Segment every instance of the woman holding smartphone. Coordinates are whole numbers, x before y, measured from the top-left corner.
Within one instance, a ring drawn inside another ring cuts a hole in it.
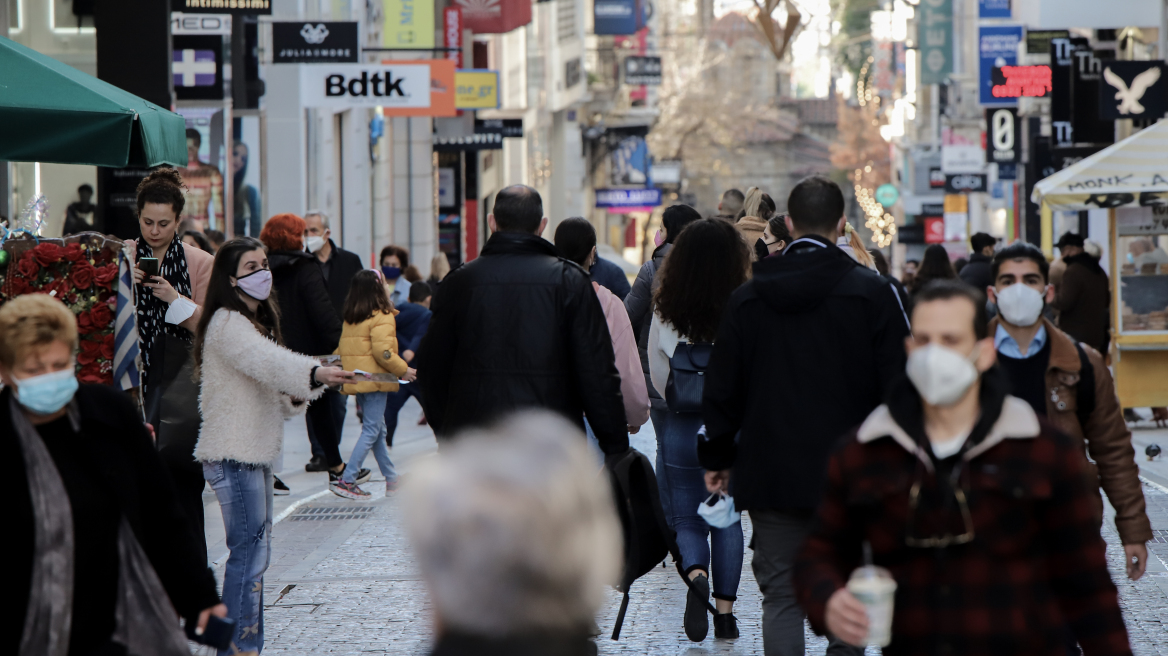
[[[132,272],[138,285],[136,299],[139,345],[144,371],[143,391],[150,423],[158,430],[162,457],[175,483],[180,503],[200,538],[205,534],[202,495],[205,485],[201,470],[193,458],[194,443],[197,438],[197,393],[190,384],[190,370],[184,378],[179,370],[186,361],[210,278],[213,256],[182,241],[179,229],[185,200],[183,179],[174,168],[161,168],[148,174],[138,185],[136,202],[141,238],[132,242],[136,262]],[[167,394],[170,405],[187,406],[188,425],[170,425],[165,429],[160,425],[163,389],[172,384],[176,388]],[[206,540],[200,540],[200,549],[206,561]],[[168,351],[173,362],[166,363]]]
[[[252,237],[239,237],[224,244],[215,257],[205,308],[197,327],[193,353],[201,386],[199,404],[203,419],[195,455],[220,503],[229,553],[221,594],[230,618],[236,621],[234,645],[242,652],[263,650],[263,576],[269,563],[273,484],[272,463],[279,457],[283,442],[284,419],[304,413],[308,403],[322,395],[326,386],[354,382],[356,376],[337,367],[323,367],[312,358],[282,347],[278,310],[272,292],[273,279],[264,245]]]

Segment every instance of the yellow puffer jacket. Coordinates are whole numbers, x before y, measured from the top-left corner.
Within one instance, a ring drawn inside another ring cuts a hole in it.
[[[392,314],[377,312],[370,318],[358,324],[344,323],[342,335],[335,354],[340,354],[343,368],[348,371],[361,370],[371,373],[392,373],[400,378],[406,374],[409,365],[397,355],[395,309]],[[342,393],[347,394],[378,392],[393,392],[399,389],[399,383],[368,381],[343,386]]]

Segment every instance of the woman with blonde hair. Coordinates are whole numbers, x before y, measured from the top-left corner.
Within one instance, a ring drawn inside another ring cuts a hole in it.
[[[747,193],[743,211],[744,215],[736,222],[735,226],[739,231],[750,250],[752,261],[757,261],[770,254],[764,234],[770,218],[775,214],[776,208],[774,201],[757,187],[751,187]]]
[[[451,270],[450,264],[446,254],[442,252],[437,252],[431,260],[431,274],[427,280],[435,293],[438,286],[445,277]]]

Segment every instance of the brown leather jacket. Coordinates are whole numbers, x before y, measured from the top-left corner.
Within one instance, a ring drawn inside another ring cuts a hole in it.
[[[1077,413],[1077,385],[1080,379],[1081,361],[1073,339],[1045,318],[1043,320],[1051,347],[1045,385],[1049,393],[1046,397],[1047,420],[1057,428],[1073,438],[1083,441],[1101,487],[1116,511],[1116,528],[1124,544],[1145,543],[1153,537],[1148,517],[1130,432],[1124,421],[1111,374],[1099,352],[1084,343],[1084,349],[1094,369],[1095,391],[1095,406],[1085,425],[1080,425]],[[990,324],[990,335],[996,332],[999,320],[995,317]],[[1098,509],[1102,519],[1102,502],[1100,498]]]

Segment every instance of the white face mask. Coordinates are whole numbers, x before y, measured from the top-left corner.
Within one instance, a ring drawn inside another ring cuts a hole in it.
[[[980,353],[980,345],[967,357],[951,349],[935,344],[930,344],[915,350],[909,355],[906,367],[907,375],[925,401],[932,406],[948,406],[958,402],[978,379],[979,373],[973,363]]]
[[[736,511],[733,498],[722,494],[715,493],[698,506],[697,512],[709,525],[715,528],[727,528],[740,521],[741,514]]]
[[[1016,283],[996,292],[998,310],[1004,320],[1014,326],[1023,327],[1034,325],[1038,321],[1044,306],[1043,294],[1031,287],[1021,283]]]
[[[322,249],[327,242],[323,236],[308,236],[306,240],[306,247],[309,252],[316,253]]]

